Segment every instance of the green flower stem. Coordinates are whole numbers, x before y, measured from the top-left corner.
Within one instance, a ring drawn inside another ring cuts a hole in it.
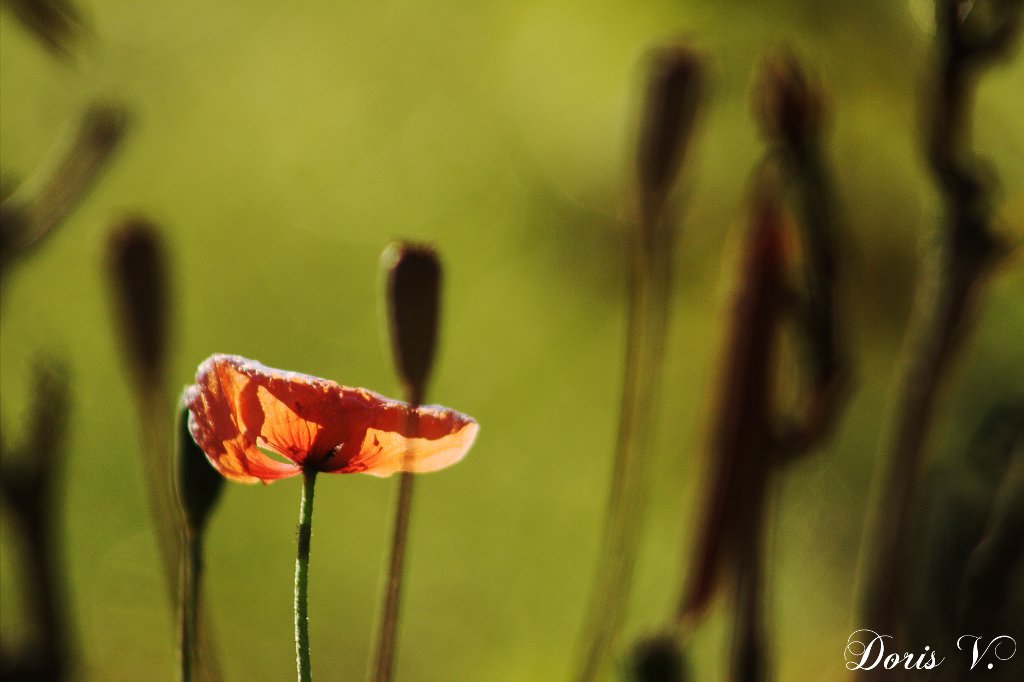
[[[308,612],[308,579],[314,488],[317,470],[311,469],[303,472],[303,486],[300,505],[297,546],[297,555],[295,577],[295,599],[294,604],[297,675],[299,682],[310,682],[312,678],[309,645]]]

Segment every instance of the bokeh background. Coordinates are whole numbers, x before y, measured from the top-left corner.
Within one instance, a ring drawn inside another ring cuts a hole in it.
[[[569,674],[594,567],[613,450],[625,339],[625,248],[643,57],[650,46],[683,37],[708,55],[712,84],[690,163],[677,197],[680,214],[669,350],[652,456],[654,480],[626,641],[662,626],[678,596],[704,469],[703,452],[733,285],[746,182],[763,149],[748,109],[751,74],[764,49],[787,43],[821,79],[832,99],[829,153],[844,212],[842,306],[857,373],[850,403],[831,444],[781,477],[772,514],[770,617],[780,680],[828,679],[839,675],[847,636],[855,628],[854,585],[862,522],[923,243],[935,230],[940,207],[920,153],[921,97],[929,64],[928,2],[877,0],[695,3],[524,0],[517,2],[130,2],[78,0],[89,30],[68,59],[54,59],[5,12],[0,17],[0,149],[4,178],[25,178],[51,158],[83,109],[96,100],[124,102],[132,116],[123,148],[88,198],[44,247],[4,280],[0,360],[4,436],[17,441],[30,403],[32,362],[41,350],[62,357],[71,368],[74,408],[63,468],[66,496],[58,510],[80,679],[171,679],[176,666],[175,630],[159,569],[139,453],[141,433],[104,266],[106,233],[120,217],[139,212],[157,221],[169,247],[174,290],[171,385],[188,384],[198,363],[213,352],[239,353],[265,363],[398,394],[382,326],[379,253],[395,237],[436,244],[446,266],[442,346],[429,398],[476,416],[482,427],[476,447],[458,467],[420,479],[416,497],[398,663],[401,680],[554,680]],[[266,487],[229,485],[208,535],[207,600],[227,679],[285,679],[294,674],[291,603],[298,483],[292,479]],[[317,494],[311,574],[311,632],[314,672],[323,679],[359,679],[366,667],[385,551],[394,482],[361,476],[322,477]],[[1024,273],[1019,256],[999,270],[943,400],[931,446],[936,462],[954,456],[989,407],[1024,387]],[[1024,60],[993,68],[978,88],[975,143],[1000,179],[1001,231],[1024,236]],[[6,521],[0,528],[0,635],[13,648],[29,640],[34,627],[23,603],[16,540]],[[693,645],[699,679],[722,679],[727,616],[720,607]]]

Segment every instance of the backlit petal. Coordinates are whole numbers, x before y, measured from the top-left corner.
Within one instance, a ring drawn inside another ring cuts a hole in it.
[[[346,387],[330,381],[302,374],[272,369],[238,356],[214,355],[199,367],[196,386],[189,390],[190,426],[194,437],[218,470],[229,478],[251,482],[258,479],[265,482],[292,475],[309,466],[325,472],[346,473],[364,472],[383,477],[398,471],[434,472],[463,458],[475,438],[478,426],[471,418],[446,408],[432,406],[415,408],[364,389]],[[260,451],[261,447],[281,454],[291,462],[277,462]]]
[[[453,410],[437,406],[413,407],[397,401],[387,401],[387,407],[375,413],[373,421],[366,429],[357,454],[347,460],[345,471],[362,472],[377,476],[387,476],[400,471],[423,473],[442,469],[461,460],[473,444],[478,431],[478,424],[469,417]]]
[[[197,376],[197,383],[188,390],[186,397],[189,409],[189,429],[197,444],[203,449],[211,463],[226,478],[244,483],[266,482],[298,474],[302,470],[296,464],[275,461],[260,451],[255,443],[242,432],[237,415],[237,399],[240,389],[234,375],[223,371],[217,364],[208,361],[201,366]]]

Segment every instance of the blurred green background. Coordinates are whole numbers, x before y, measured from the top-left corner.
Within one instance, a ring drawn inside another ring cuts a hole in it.
[[[929,64],[928,2],[615,2],[589,0],[497,2],[79,2],[90,31],[68,60],[53,59],[5,11],[0,19],[0,151],[5,178],[25,177],[50,158],[83,109],[96,99],[123,101],[132,111],[131,129],[116,160],[72,218],[4,283],[0,362],[4,437],[18,441],[30,399],[31,364],[40,351],[64,357],[72,370],[74,409],[64,471],[66,498],[60,513],[80,679],[171,679],[175,668],[175,630],[161,581],[139,455],[141,434],[103,266],[106,233],[120,216],[139,212],[158,221],[170,250],[174,289],[171,385],[187,384],[201,359],[221,351],[395,395],[399,393],[382,332],[378,254],[396,236],[437,245],[446,266],[442,347],[429,399],[474,415],[483,427],[475,448],[460,466],[421,479],[416,498],[398,662],[400,680],[554,680],[570,672],[595,560],[613,448],[623,359],[625,286],[624,251],[642,59],[648,47],[682,35],[710,59],[712,85],[695,149],[678,195],[681,215],[667,368],[653,451],[654,485],[626,641],[662,626],[678,595],[704,468],[702,455],[734,280],[744,187],[762,148],[749,114],[750,74],[764,48],[789,43],[821,79],[832,98],[830,154],[845,215],[843,307],[857,366],[855,392],[832,444],[782,477],[772,515],[771,618],[780,680],[826,679],[839,675],[846,638],[856,626],[852,605],[861,523],[923,242],[934,228],[940,207],[919,154],[920,96]],[[286,679],[294,674],[291,605],[298,481],[263,486],[229,485],[208,537],[208,604],[227,679]],[[394,481],[340,475],[320,479],[315,512],[310,605],[314,673],[325,679],[360,679],[366,666],[387,539]],[[990,403],[1024,386],[1024,278],[1019,257],[1000,271],[945,397],[932,442],[938,459],[956,449]],[[1003,230],[1024,236],[1024,60],[994,68],[978,89],[975,142],[1001,180]],[[14,534],[3,524],[0,634],[15,648],[33,633],[22,600]],[[720,680],[727,643],[721,606],[693,649],[700,679]]]

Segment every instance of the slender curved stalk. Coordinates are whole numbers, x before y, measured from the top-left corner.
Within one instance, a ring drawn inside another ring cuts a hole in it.
[[[143,460],[150,506],[165,585],[170,603],[174,604],[181,594],[179,582],[182,572],[181,565],[186,542],[180,507],[173,491],[172,457],[174,452],[173,433],[168,427],[165,394],[160,385],[140,387],[139,399],[143,431]]]
[[[630,233],[628,322],[625,366],[616,447],[598,566],[583,627],[576,680],[593,680],[608,663],[628,609],[630,588],[642,531],[647,485],[647,454],[668,325],[668,311],[675,226],[667,208],[668,198],[685,159],[694,130],[703,79],[703,69],[700,57],[688,47],[675,45],[652,51],[643,119],[637,148],[638,214],[634,229]]]
[[[177,488],[181,527],[181,547],[179,577],[180,658],[182,679],[186,681],[194,679],[204,682],[220,682],[221,676],[213,644],[208,618],[203,611],[203,552],[205,531],[223,486],[225,479],[208,464],[205,455],[193,439],[188,427],[188,409],[182,403],[178,414]]]
[[[407,545],[414,479],[414,474],[406,472],[400,475],[398,496],[387,579],[384,607],[379,625],[377,654],[371,679],[377,682],[387,682],[392,679],[397,627],[398,623],[403,571]]]
[[[69,382],[63,364],[42,358],[35,371],[35,395],[26,442],[10,448],[5,440],[0,438],[0,499],[7,519],[22,541],[24,549],[20,556],[28,606],[38,629],[35,645],[8,659],[4,650],[3,671],[13,679],[69,680],[68,669],[73,653],[69,636],[63,554],[56,521],[59,514],[55,513],[63,496],[62,470],[58,463],[65,452],[70,404]]]
[[[971,19],[957,0],[944,0],[937,5],[937,79],[934,99],[929,101],[930,123],[928,156],[935,182],[943,197],[945,215],[937,243],[929,251],[928,269],[921,278],[904,355],[901,381],[894,405],[892,435],[875,479],[873,510],[864,536],[861,599],[861,621],[878,631],[899,636],[907,608],[901,599],[905,590],[909,558],[906,549],[914,500],[920,486],[918,480],[925,456],[936,403],[960,342],[969,330],[972,310],[982,282],[1001,253],[1001,246],[991,230],[991,190],[970,147],[970,114],[976,82],[982,68],[1007,52],[1024,19],[1024,3],[1006,3],[1001,19],[984,30],[967,24]]]
[[[181,591],[180,653],[181,677],[182,682],[191,682],[197,674],[198,644],[197,629],[202,559],[202,535],[189,530],[182,562]]]
[[[303,472],[303,485],[300,506],[297,547],[297,555],[295,577],[295,599],[294,604],[297,677],[300,682],[310,682],[312,678],[309,641],[308,614],[308,578],[314,489],[317,472],[314,468]]]
[[[440,306],[442,268],[437,253],[431,248],[400,241],[388,247],[382,258],[387,274],[387,288],[386,299],[392,348],[397,371],[405,387],[406,400],[414,408],[422,404],[435,354]],[[411,439],[407,443],[399,485],[383,604],[379,620],[375,650],[376,654],[368,679],[377,682],[389,682],[393,675],[405,556],[407,551],[413,489],[412,463],[415,459]],[[418,417],[415,409],[410,409],[406,416],[406,434],[418,433]]]
[[[393,677],[394,663],[405,557],[407,550],[413,492],[414,474],[407,471],[400,474],[398,495],[389,561],[384,605],[380,618],[377,636],[377,652],[370,678],[373,682],[389,682]],[[409,389],[410,404],[419,405],[422,401],[422,387],[414,386]],[[407,418],[409,433],[416,432],[416,412],[410,412]],[[408,451],[405,456],[411,458],[412,452]]]
[[[13,262],[26,256],[48,238],[58,228],[87,193],[118,147],[127,127],[128,117],[126,111],[117,106],[93,104],[83,115],[77,132],[66,149],[49,165],[41,167],[36,174],[3,200],[4,223],[3,246],[0,250],[0,277],[5,276]]]
[[[606,663],[627,611],[629,589],[635,564],[644,510],[647,470],[645,451],[649,440],[650,422],[662,369],[667,321],[667,311],[670,283],[671,237],[669,233],[657,246],[635,244],[630,280],[625,374],[620,408],[618,436],[600,556],[602,560],[595,581],[585,622],[580,665],[576,680],[593,680]]]

